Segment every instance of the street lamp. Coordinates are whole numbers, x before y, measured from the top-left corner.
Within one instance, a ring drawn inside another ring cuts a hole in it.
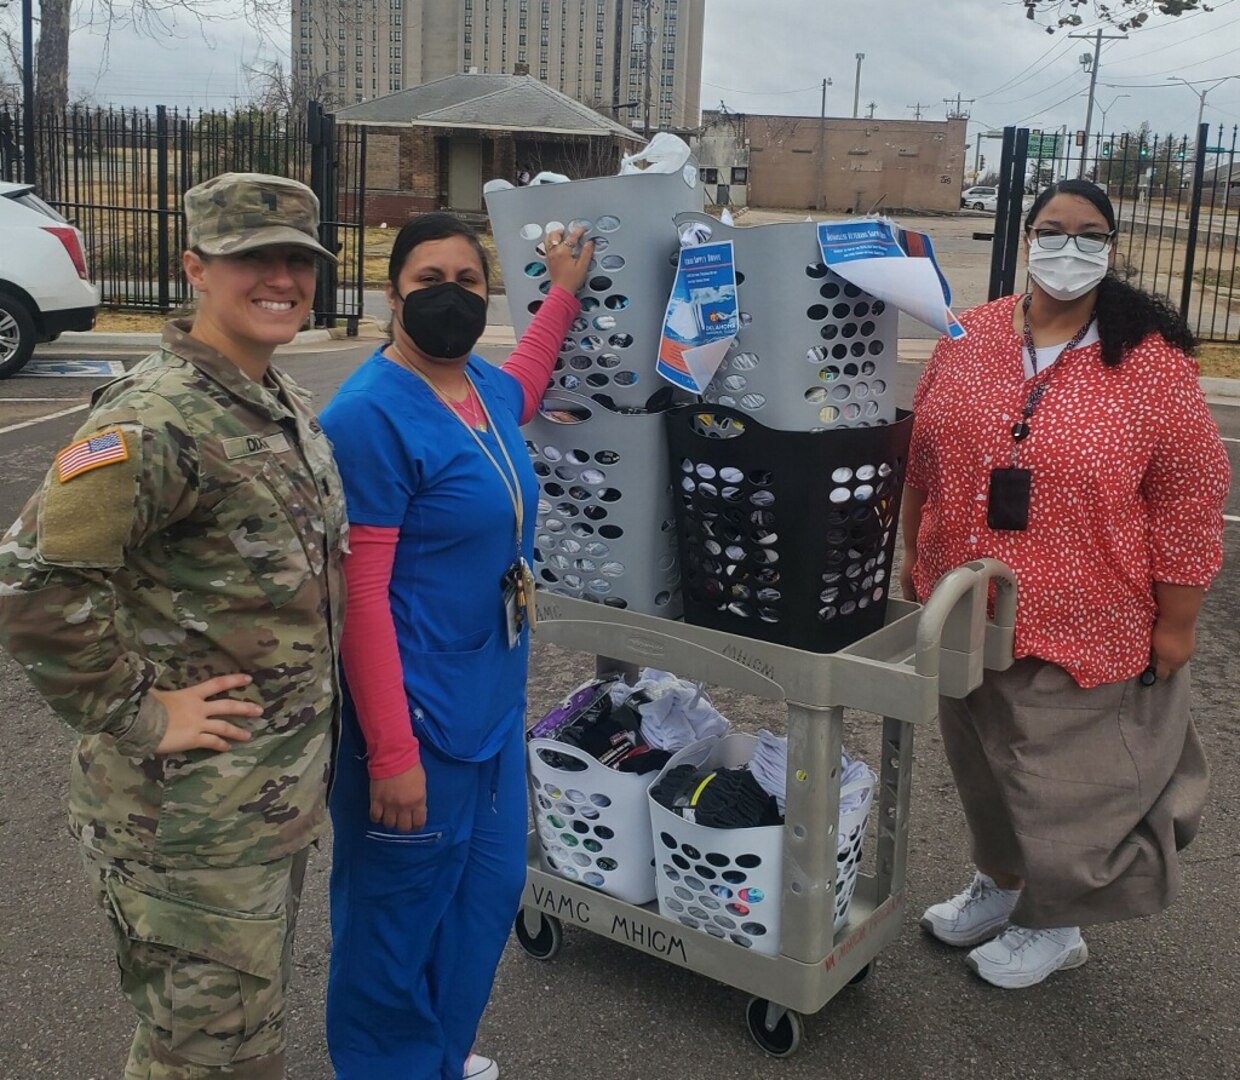
[[[1131,97],[1131,95],[1125,94],[1120,94],[1115,97],[1108,106],[1104,107],[1099,104],[1098,106],[1102,114],[1101,133],[1105,138],[1106,132],[1106,118],[1108,113],[1118,100]]]
[[[1168,80],[1184,84],[1199,97],[1199,111],[1195,131],[1199,132],[1203,117],[1205,100],[1208,93],[1224,82],[1234,78],[1240,78],[1236,75],[1221,77],[1203,90],[1198,91],[1192,83],[1179,76],[1168,76]]]
[[[866,54],[862,52],[858,52],[854,55],[857,60],[853,112],[853,118],[858,118],[859,112],[859,106],[861,75],[861,66]]]

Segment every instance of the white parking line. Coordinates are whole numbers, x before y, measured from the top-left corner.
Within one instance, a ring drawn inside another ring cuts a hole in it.
[[[1225,442],[1240,443],[1240,438],[1230,437],[1224,437],[1220,436],[1221,440]]]
[[[1222,515],[1225,522],[1240,523],[1240,516],[1224,514]]]
[[[86,410],[90,407],[89,402],[75,406],[15,424],[0,428],[0,435],[26,428],[42,422],[52,420]]]

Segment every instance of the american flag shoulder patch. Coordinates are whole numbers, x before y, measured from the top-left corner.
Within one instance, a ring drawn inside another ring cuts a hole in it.
[[[64,483],[82,474],[107,465],[123,462],[130,458],[124,434],[120,428],[110,428],[89,437],[76,441],[58,452],[55,459],[58,481]]]

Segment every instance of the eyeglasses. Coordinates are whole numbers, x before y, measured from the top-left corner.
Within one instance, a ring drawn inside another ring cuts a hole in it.
[[[1102,233],[1094,232],[1079,234],[1069,234],[1053,229],[1034,229],[1032,233],[1040,248],[1050,251],[1062,250],[1071,238],[1080,252],[1093,254],[1105,251],[1114,235],[1114,231]]]

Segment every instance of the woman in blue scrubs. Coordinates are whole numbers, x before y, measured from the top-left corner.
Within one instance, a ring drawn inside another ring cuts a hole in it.
[[[393,316],[392,339],[348,379],[321,418],[334,447],[345,489],[352,549],[344,567],[350,589],[342,650],[346,679],[344,720],[331,803],[335,839],[331,887],[332,954],[327,1006],[327,1037],[338,1080],[496,1080],[499,1066],[470,1050],[523,889],[527,819],[523,737],[529,632],[524,604],[534,602],[529,574],[538,489],[519,426],[534,413],[573,317],[592,251],[578,234],[548,233],[546,262],[553,289],[513,357],[500,370],[470,353],[485,327],[488,289],[487,259],[473,231],[450,215],[432,213],[406,224],[392,248],[387,293]]]

